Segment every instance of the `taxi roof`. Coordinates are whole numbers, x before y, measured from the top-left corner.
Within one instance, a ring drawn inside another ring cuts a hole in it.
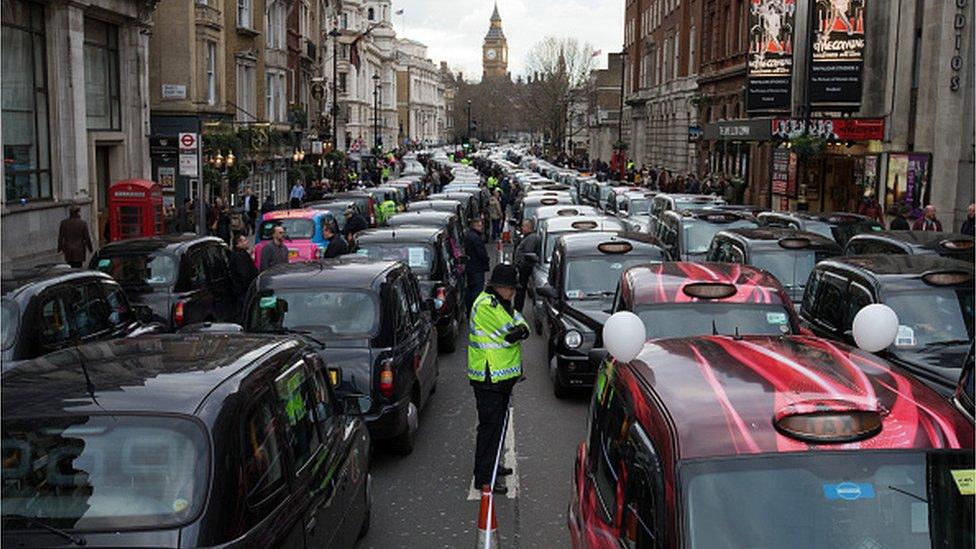
[[[383,242],[424,242],[426,243],[435,242],[437,237],[444,229],[439,227],[419,226],[406,226],[408,227],[388,228],[375,228],[365,230],[356,234],[356,243],[359,244]]]
[[[678,261],[636,266],[625,271],[622,275],[621,288],[622,298],[634,305],[646,304],[689,303],[703,300],[688,296],[682,291],[688,284],[713,283],[734,285],[738,290],[729,297],[706,300],[712,302],[782,304],[791,303],[782,286],[773,275],[752,266],[735,263],[703,263]]]
[[[436,210],[439,207],[456,209],[459,206],[465,206],[460,200],[446,199],[432,199],[430,200],[411,201],[406,207],[406,211]]]
[[[760,227],[758,228],[741,228],[724,230],[719,233],[744,242],[767,242],[774,243],[784,238],[801,238],[809,240],[811,248],[833,248],[839,251],[840,247],[834,240],[812,232],[780,227]]]
[[[162,251],[177,252],[184,248],[203,242],[213,242],[224,244],[222,239],[212,236],[202,236],[191,233],[176,235],[163,235],[147,237],[132,238],[109,243],[101,247],[98,251],[98,255],[133,253],[142,253]]]
[[[59,351],[19,364],[2,375],[2,413],[5,418],[65,413],[78,414],[113,412],[149,412],[193,414],[204,400],[223,382],[275,349],[298,346],[296,341],[273,336],[249,334],[209,334],[205,335],[165,334],[111,340]],[[91,400],[79,356],[83,360],[94,389],[97,404]]]
[[[973,274],[975,269],[972,263],[966,261],[934,255],[916,255],[876,254],[875,255],[841,256],[825,259],[821,263],[825,267],[859,272],[880,279],[896,279],[919,278],[924,275],[936,272],[964,272]],[[972,282],[966,284],[971,286]]]
[[[588,215],[582,215],[580,216],[571,216],[551,217],[541,221],[545,226],[545,232],[582,231],[590,230],[595,231],[618,230],[623,230],[625,227],[623,223],[619,218],[602,215],[598,216]],[[595,227],[591,228],[573,227],[578,223],[596,223]]]
[[[709,207],[702,209],[690,210],[682,209],[665,211],[663,215],[670,216],[674,216],[679,219],[694,219],[712,223],[729,223],[737,221],[751,221],[755,223],[754,217],[750,213],[734,210],[726,210],[719,207]]]
[[[555,200],[557,204],[573,204],[573,199],[568,193],[560,191],[552,191],[553,194],[547,194],[526,196],[522,200],[522,206],[552,205],[556,204],[544,204],[543,201]]]
[[[665,339],[648,342],[621,378],[636,393],[635,414],[649,432],[657,430],[650,408],[660,406],[674,431],[678,460],[762,453],[883,449],[919,449],[970,448],[974,436],[973,425],[940,396],[909,375],[872,354],[838,343],[807,336],[763,337],[706,336],[690,338]],[[774,416],[792,405],[799,409],[879,409],[883,426],[878,434],[857,442],[811,444],[781,434],[774,425]],[[657,396],[653,401],[645,396],[646,388],[633,386],[633,375]]]
[[[372,260],[351,255],[345,255],[337,258],[280,265],[260,273],[254,283],[254,288],[259,291],[270,288],[290,287],[294,288],[309,287],[356,288],[369,290],[389,272],[402,264],[396,261]]]
[[[301,218],[315,218],[313,217],[328,215],[328,212],[323,210],[311,209],[299,209],[277,210],[263,214],[263,220],[267,220]]]
[[[911,246],[940,251],[945,249],[943,242],[962,241],[974,242],[974,237],[960,233],[949,233],[929,231],[920,231],[902,230],[900,231],[879,231],[862,233],[852,236],[848,242],[856,240],[887,240],[907,244]]]
[[[567,253],[568,257],[576,257],[586,255],[605,255],[609,257],[617,255],[651,255],[660,260],[664,260],[664,252],[654,237],[640,233],[605,233],[589,231],[577,233],[571,233],[561,237],[561,244]],[[619,254],[599,252],[598,245],[608,242],[626,242],[632,246],[632,250]]]
[[[433,222],[446,223],[452,218],[458,218],[456,212],[433,210],[407,210],[407,211],[395,213],[388,219],[388,224],[392,226],[400,226],[414,223]]]

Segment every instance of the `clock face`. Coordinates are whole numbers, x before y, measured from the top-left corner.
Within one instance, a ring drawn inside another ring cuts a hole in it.
[[[487,58],[493,60],[497,57],[497,53],[495,49],[487,49],[486,54]]]

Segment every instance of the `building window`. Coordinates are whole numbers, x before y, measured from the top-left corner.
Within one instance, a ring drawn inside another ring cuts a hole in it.
[[[84,56],[87,129],[91,130],[120,129],[119,66],[118,27],[95,20],[85,19]]]
[[[281,1],[275,0],[269,2],[266,7],[266,43],[268,47],[282,49],[285,47],[285,18],[286,8]]]
[[[673,70],[672,79],[677,79],[679,75],[680,57],[680,29],[678,29],[672,41],[673,53],[673,62],[672,66]]]
[[[691,75],[695,74],[695,64],[696,46],[695,42],[696,38],[696,27],[691,25],[689,32],[689,41],[688,70],[688,74]]]
[[[339,73],[338,76],[339,77],[338,84],[339,89],[342,94],[347,92],[347,73]]]
[[[375,17],[374,8],[370,7],[368,10],[368,19],[369,21],[373,21]]]
[[[256,120],[255,114],[256,110],[256,91],[255,68],[254,64],[244,63],[238,63],[236,73],[236,87],[238,108],[237,108],[235,117],[237,121],[252,121]]]
[[[286,85],[285,74],[282,72],[268,72],[266,75],[266,106],[268,119],[273,122],[284,122],[286,119]]]
[[[217,101],[217,42],[205,40],[206,94],[206,101],[208,105],[216,105]]]
[[[5,168],[5,197],[7,201],[51,198],[50,154],[45,53],[44,9],[41,5],[21,0],[4,0],[2,6],[2,62],[0,70],[4,76],[0,81],[2,99],[3,157]]]
[[[310,28],[310,9],[308,3],[302,2],[299,8],[299,30],[301,38],[307,38],[311,37]]]
[[[252,28],[252,0],[237,0],[237,26],[243,28]]]

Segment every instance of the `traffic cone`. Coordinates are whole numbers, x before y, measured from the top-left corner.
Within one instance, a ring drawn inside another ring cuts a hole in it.
[[[507,243],[511,242],[511,234],[509,230],[504,230],[502,234],[502,242]]]
[[[493,503],[493,495],[490,487],[486,485],[482,487],[480,509],[478,523],[478,534],[477,549],[483,549],[498,548],[497,520]]]

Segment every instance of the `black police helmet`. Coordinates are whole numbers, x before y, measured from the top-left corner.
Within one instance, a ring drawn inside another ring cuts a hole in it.
[[[494,287],[507,287],[516,288],[519,286],[518,279],[518,273],[516,269],[512,264],[503,263],[496,266],[492,271],[487,285]]]

